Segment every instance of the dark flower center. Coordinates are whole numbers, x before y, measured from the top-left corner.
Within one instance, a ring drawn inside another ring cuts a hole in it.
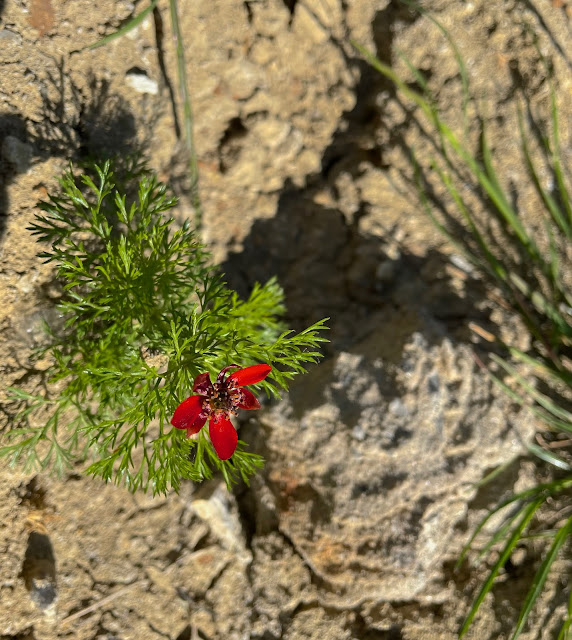
[[[240,392],[234,385],[232,381],[218,381],[213,384],[213,391],[207,395],[210,412],[217,414],[228,414],[237,415],[238,404]]]

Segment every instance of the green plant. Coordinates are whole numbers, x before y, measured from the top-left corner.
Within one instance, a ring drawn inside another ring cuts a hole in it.
[[[512,379],[508,384],[488,366],[490,377],[512,399],[530,409],[555,438],[572,433],[572,369],[569,357],[572,340],[572,293],[567,283],[571,270],[568,248],[572,235],[572,215],[570,182],[563,165],[560,150],[558,114],[554,89],[551,84],[550,135],[541,134],[538,153],[542,161],[541,169],[531,150],[532,132],[526,125],[522,106],[517,104],[523,164],[541,204],[544,233],[534,233],[528,228],[522,211],[515,206],[496,169],[484,120],[478,117],[479,143],[474,147],[468,143],[467,105],[471,104],[476,114],[480,111],[470,92],[468,75],[461,56],[447,32],[435,19],[431,18],[449,41],[457,61],[463,92],[463,132],[459,135],[444,119],[425,79],[404,54],[400,54],[414,78],[418,89],[413,89],[387,64],[358,44],[353,44],[367,61],[393,84],[401,95],[420,109],[428,125],[434,153],[421,157],[411,150],[411,180],[417,187],[420,201],[427,214],[447,237],[476,267],[491,290],[498,291],[506,306],[520,317],[530,336],[530,347],[526,352],[495,338],[496,345],[503,356],[490,353],[491,362]],[[572,478],[539,485],[509,498],[484,518],[462,554],[463,559],[472,543],[493,514],[511,505],[515,507],[485,545],[479,557],[485,557],[501,544],[501,550],[459,633],[465,634],[495,579],[542,506],[555,497],[565,499],[572,485]],[[525,627],[530,612],[543,588],[550,569],[572,531],[572,517],[561,520],[554,516],[555,527],[543,532],[553,540],[536,574],[524,603],[512,639],[516,639]],[[572,470],[570,463],[547,447],[530,444],[530,450],[559,469]],[[570,612],[561,632],[561,638],[567,638],[571,616]],[[492,221],[496,227],[501,243],[491,233]],[[548,175],[553,186],[549,188],[542,175]],[[532,122],[532,115],[526,102],[528,118]],[[509,357],[519,365],[510,364]]]
[[[242,300],[226,286],[188,222],[177,230],[165,214],[177,203],[143,166],[131,163],[122,179],[115,180],[109,162],[78,178],[70,167],[61,180],[61,194],[43,202],[30,231],[49,246],[38,255],[54,265],[64,294],[58,307],[62,325],[48,327],[47,343],[35,353],[35,359],[49,357],[52,363],[45,385],[46,392],[33,395],[14,388],[11,397],[20,406],[0,454],[14,464],[21,460],[27,467],[52,468],[60,472],[88,456],[92,459],[86,473],[126,484],[131,490],[151,488],[154,494],[178,488],[182,478],[200,481],[219,469],[229,486],[240,477],[245,481],[264,463],[261,457],[249,452],[242,441],[230,459],[220,459],[203,429],[194,440],[169,424],[179,403],[192,393],[194,379],[205,372],[216,373],[229,365],[271,364],[270,376],[256,377],[257,387],[276,397],[280,388],[286,389],[290,379],[319,358],[320,331],[325,329],[324,320],[299,333],[286,332],[279,317],[284,313],[283,292],[274,278],[262,286],[256,284],[248,300]],[[250,399],[244,408],[256,408]]]

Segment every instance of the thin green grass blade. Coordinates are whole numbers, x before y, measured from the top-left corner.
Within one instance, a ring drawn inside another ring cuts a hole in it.
[[[444,134],[453,148],[464,161],[474,174],[480,185],[491,200],[500,214],[514,231],[525,248],[535,258],[538,254],[538,250],[533,240],[527,233],[515,212],[508,203],[505,196],[496,179],[492,165],[485,171],[482,170],[470,151],[465,148],[458,140],[451,130],[441,122]],[[490,158],[490,152],[487,144],[483,150],[484,159]]]
[[[492,278],[497,277],[497,275],[488,262],[482,259],[471,251],[467,245],[459,241],[435,215],[422,184],[422,180],[419,165],[412,151],[412,163],[413,161],[418,196],[426,214],[435,226],[449,241],[457,250],[461,253],[478,269],[488,273]],[[435,165],[435,171],[439,169]]]
[[[507,385],[499,378],[487,369],[485,368],[490,378],[505,394],[505,395],[518,404],[524,407],[528,405],[531,410],[535,409],[533,405],[531,406],[526,402],[524,398]]]
[[[191,202],[193,206],[195,215],[195,223],[197,230],[200,230],[202,225],[202,208],[199,191],[199,179],[198,162],[193,131],[193,114],[188,85],[184,49],[184,42],[180,25],[177,0],[169,0],[172,25],[173,30],[176,40],[176,53],[180,95],[183,103],[184,119],[185,140],[189,157],[189,168],[191,184],[190,191]]]
[[[426,213],[438,230],[462,253],[477,267],[482,268],[482,264],[478,257],[474,255],[461,243],[454,237],[435,215],[426,194],[422,181],[420,166],[412,150],[411,152],[415,178],[419,197],[422,205]]]
[[[439,150],[448,163],[450,162],[448,156],[444,138],[439,128],[439,122],[440,122],[438,110],[432,93],[425,79],[419,70],[411,61],[407,55],[401,50],[397,48],[397,54],[403,61],[414,76],[418,84],[421,88],[424,96],[431,111],[431,119],[439,134],[439,138],[441,145]]]
[[[537,290],[533,291],[528,284],[517,274],[513,272],[510,275],[510,280],[526,298],[532,302],[536,309],[552,321],[558,328],[561,334],[572,337],[572,327],[566,322],[558,309],[553,305]]]
[[[523,541],[529,541],[545,539],[549,539],[553,540],[558,530],[552,529],[546,529],[533,534],[523,535],[521,539]]]
[[[397,53],[407,66],[421,88],[426,99],[432,115],[432,120],[439,137],[440,146],[439,151],[442,157],[451,171],[456,169],[449,155],[441,123],[437,106],[431,91],[424,77],[411,61],[405,53],[398,49]],[[415,3],[408,0],[401,0],[408,5],[414,7],[436,24],[446,37],[454,51],[461,73],[463,89],[463,103],[464,125],[465,136],[468,129],[466,115],[466,111],[469,99],[468,88],[468,76],[461,56],[455,44],[444,27],[421,7]],[[440,169],[435,160],[431,160],[431,165],[436,171]],[[484,264],[480,264],[480,268],[486,268]],[[476,233],[478,230],[473,225],[473,229]],[[453,183],[449,178],[449,184]]]
[[[568,218],[569,224],[568,228],[569,232],[568,238],[570,238],[570,229],[572,229],[572,208],[568,191],[568,186],[564,175],[559,157],[553,156],[552,160],[554,173],[559,190],[559,194]]]
[[[439,141],[440,143],[439,152],[450,167],[452,166],[447,150],[445,140],[439,127],[439,114],[431,91],[423,76],[414,64],[413,64],[405,53],[398,49],[397,52],[398,56],[402,59],[411,72],[415,77],[417,82],[423,91],[423,94],[427,100],[427,104],[431,110],[431,118],[433,123],[439,134]]]
[[[551,155],[553,169],[559,191],[560,198],[572,229],[572,206],[569,191],[569,187],[562,167],[561,158],[559,130],[559,119],[555,93],[551,74],[547,73],[550,89],[551,109],[552,131],[552,145],[547,145],[547,149]],[[547,66],[543,56],[543,60]]]
[[[489,483],[514,463],[516,457],[508,460],[504,463],[498,466],[478,482],[471,484],[475,488],[479,488]]]
[[[477,268],[489,273],[491,277],[495,277],[495,273],[491,269],[489,264],[471,251],[466,245],[459,241],[435,215],[432,208],[423,185],[420,167],[413,150],[411,150],[411,156],[419,199],[427,215],[431,220],[437,229],[446,237],[457,250],[461,253]],[[436,171],[443,171],[432,161],[430,166]],[[448,180],[452,186],[452,181]]]
[[[441,123],[445,134],[451,145],[472,171],[484,191],[490,199],[498,212],[516,235],[524,248],[534,261],[543,262],[541,255],[535,242],[525,229],[513,208],[509,204],[503,190],[499,184],[492,164],[491,155],[483,128],[481,139],[483,158],[485,165],[485,171],[482,170],[470,151],[465,148],[456,138],[450,129]]]
[[[406,83],[402,81],[393,69],[388,65],[379,60],[374,54],[354,40],[350,40],[351,45],[365,58],[370,65],[383,75],[394,83],[405,96],[417,104],[428,117],[432,120],[432,109],[430,104],[425,98],[415,91],[410,88]]]
[[[550,259],[549,263],[550,267],[549,278],[551,279],[550,284],[554,293],[556,292],[560,293],[562,288],[561,284],[563,280],[560,275],[560,266],[559,264],[560,260],[553,230],[548,220],[545,220],[545,229],[549,244],[549,255]]]
[[[562,479],[548,483],[540,484],[513,495],[501,502],[486,515],[475,529],[469,540],[462,550],[460,557],[455,568],[459,568],[467,554],[473,542],[477,536],[490,519],[498,512],[514,502],[519,501],[528,501],[542,497],[543,500],[550,495],[555,495],[561,491],[572,487],[572,477]]]
[[[515,211],[510,204],[497,178],[495,169],[492,163],[492,156],[487,138],[485,125],[482,121],[481,142],[481,149],[485,171],[483,172],[470,152],[463,148],[461,155],[473,171],[481,186],[492,201],[498,211],[509,226],[515,233],[523,246],[533,258],[540,259],[540,253],[533,239],[527,232]]]
[[[541,409],[537,409],[534,407],[530,408],[533,412],[539,419],[542,422],[550,428],[555,431],[561,431],[567,433],[572,433],[572,425],[570,422],[564,421],[554,417],[549,413]]]
[[[493,535],[489,538],[487,542],[478,554],[472,563],[475,567],[489,551],[497,544],[506,537],[507,532],[511,529],[516,520],[521,516],[527,507],[527,503],[524,503],[517,509],[506,519]]]
[[[551,360],[532,356],[515,347],[508,345],[504,345],[512,356],[532,367],[538,375],[551,378],[555,383],[563,383],[572,388],[572,373],[565,370],[557,370]]]
[[[489,371],[485,369],[493,383],[501,389],[505,395],[520,405],[527,408],[542,422],[549,427],[557,431],[560,430],[565,432],[572,433],[572,425],[569,421],[561,420],[557,418],[547,411],[533,404],[531,405],[524,397],[517,393],[496,376]]]
[[[428,104],[433,108],[431,109],[436,110],[435,105],[431,91],[419,69],[411,62],[409,58],[402,50],[398,49],[397,52],[399,58],[402,59],[412,74],[414,75],[417,82],[423,91],[423,93],[428,99]]]
[[[568,433],[572,433],[572,424],[568,421],[559,419],[548,411],[536,405],[530,405],[524,397],[515,392],[496,377],[491,375],[492,380],[501,388],[506,395],[522,406],[527,408],[546,426],[556,431],[563,431]]]
[[[461,79],[463,99],[462,104],[462,108],[464,127],[464,131],[468,132],[468,120],[467,113],[468,105],[471,99],[469,91],[469,76],[462,56],[455,42],[446,28],[430,13],[417,3],[412,0],[401,0],[402,3],[412,7],[425,17],[429,19],[441,32],[445,37],[453,52],[459,71]]]
[[[517,382],[529,395],[533,399],[541,406],[553,415],[572,424],[572,414],[566,410],[552,402],[548,397],[541,393],[529,384],[514,368],[501,358],[495,354],[491,354],[491,358],[513,377]]]
[[[512,298],[510,303],[513,307],[520,315],[528,330],[534,339],[542,343],[553,360],[555,365],[559,366],[551,348],[550,342],[544,332],[543,328],[540,324],[538,314],[533,313],[531,309],[531,303],[516,285],[516,281],[528,291],[529,291],[528,285],[517,275],[513,272],[510,272],[507,279],[507,283]]]
[[[434,163],[432,163],[433,168],[437,171],[442,182],[458,207],[463,217],[469,226],[471,231],[486,259],[487,265],[481,265],[495,277],[503,281],[507,281],[507,272],[491,252],[484,238],[477,227],[473,217],[449,175]]]
[[[481,123],[481,135],[480,139],[481,145],[481,149],[485,171],[490,183],[503,207],[510,211],[510,215],[507,220],[511,226],[519,234],[523,234],[528,241],[528,235],[516,213],[509,203],[505,193],[499,182],[493,163],[492,156],[486,133],[486,126],[483,119]]]
[[[554,168],[558,167],[558,172],[555,171],[556,175],[560,174],[563,179],[562,185],[558,183],[562,191],[561,196],[569,218],[572,224],[572,210],[570,204],[569,189],[566,185],[564,174],[560,160],[561,157],[560,152],[559,124],[558,107],[556,101],[556,93],[554,87],[554,73],[552,67],[548,62],[539,45],[538,39],[534,33],[534,44],[537,52],[545,68],[545,75],[547,79],[550,93],[551,105],[552,133],[552,150],[548,144],[545,145],[548,152],[553,156]]]
[[[531,610],[538,598],[543,588],[553,563],[557,556],[560,549],[572,532],[572,517],[570,517],[564,526],[562,526],[556,535],[549,551],[538,570],[533,580],[533,583],[524,603],[512,640],[517,640],[525,625]]]
[[[491,589],[495,579],[499,571],[504,565],[509,558],[514,548],[520,539],[522,534],[537,510],[543,502],[545,498],[540,498],[528,504],[524,512],[523,516],[513,532],[495,564],[491,570],[479,593],[475,599],[467,617],[459,633],[459,638],[462,638],[468,630],[474,618],[484,599]]]
[[[570,631],[572,624],[572,588],[570,591],[569,599],[567,616],[559,633],[557,640],[572,640],[572,634]]]
[[[529,451],[539,458],[558,468],[562,469],[566,471],[572,471],[572,466],[558,456],[547,450],[539,446],[534,443],[528,443],[527,447]]]
[[[541,199],[556,225],[568,237],[570,237],[572,230],[569,223],[553,197],[542,185],[541,180],[532,158],[524,126],[522,111],[519,106],[517,110],[520,135],[521,139],[521,147],[529,175],[535,188],[537,193]]]
[[[504,194],[496,182],[494,171],[491,164],[491,177],[481,168],[473,155],[444,122],[440,118],[436,124],[440,135],[443,135],[452,148],[472,172],[482,188],[489,197],[501,215],[514,231],[525,249],[534,260],[543,261],[535,242],[528,234],[512,208],[508,204]],[[393,82],[403,94],[417,104],[428,118],[433,121],[434,114],[431,104],[421,95],[407,86],[397,75],[393,69],[381,61],[374,55],[355,41],[350,42],[376,70]],[[490,155],[487,144],[483,153]]]
[[[147,7],[139,14],[118,30],[87,46],[83,49],[92,50],[101,47],[118,38],[123,36],[136,27],[151,13],[157,4],[159,0],[153,0],[148,7]]]

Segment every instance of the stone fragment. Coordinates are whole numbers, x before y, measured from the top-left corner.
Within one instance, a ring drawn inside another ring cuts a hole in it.
[[[236,512],[234,509],[229,496],[225,489],[221,486],[208,500],[199,499],[193,501],[192,508],[196,515],[208,525],[212,535],[218,538],[222,547],[231,551],[244,551],[244,541],[242,537],[242,529]]]
[[[22,39],[20,34],[5,28],[0,30],[0,43],[3,47],[7,44],[21,44]]]
[[[208,590],[213,582],[220,574],[231,560],[234,555],[217,545],[213,545],[192,553],[182,558],[177,573],[178,579],[182,582],[178,586],[196,595],[203,596]]]
[[[479,480],[486,471],[521,450],[521,445],[506,433],[506,401],[493,405],[486,401],[490,387],[486,376],[475,370],[470,349],[445,340],[431,347],[422,333],[412,334],[402,348],[402,360],[397,366],[374,355],[377,347],[387,341],[387,327],[383,325],[353,352],[340,353],[331,367],[328,382],[323,368],[312,386],[312,373],[304,380],[304,394],[296,397],[295,413],[282,406],[270,409],[264,419],[268,434],[266,442],[273,455],[268,480],[277,500],[279,528],[315,574],[328,581],[328,592],[321,595],[329,605],[349,608],[367,600],[399,601],[405,591],[411,599],[446,598],[449,588],[438,581],[442,565],[460,552],[461,543],[455,531],[466,515],[466,486]],[[524,440],[530,436],[531,426],[524,416],[512,415],[512,420],[519,424]],[[307,407],[302,404],[303,399],[311,399]]]
[[[125,78],[126,84],[139,93],[145,94],[156,95],[158,94],[158,83],[143,72],[128,72]]]

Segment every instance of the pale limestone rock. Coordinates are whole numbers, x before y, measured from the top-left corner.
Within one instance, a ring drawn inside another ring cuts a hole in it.
[[[126,75],[125,80],[126,84],[138,93],[154,95],[157,95],[159,91],[158,83],[154,80],[144,73],[130,73]]]

